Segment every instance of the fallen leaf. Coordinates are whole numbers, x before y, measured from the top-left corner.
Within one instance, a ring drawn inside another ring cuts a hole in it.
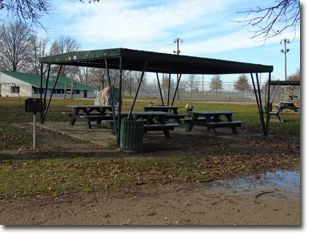
[[[149,216],[154,216],[155,214],[155,212],[150,212],[146,215]]]

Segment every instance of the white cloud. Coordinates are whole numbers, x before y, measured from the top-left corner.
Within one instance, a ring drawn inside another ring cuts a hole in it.
[[[84,4],[64,2],[61,8],[67,15],[67,19],[74,20],[75,23],[63,24],[63,31],[71,32],[75,36],[91,43],[96,43],[101,42],[101,44],[114,42],[115,44],[119,43],[136,46],[152,40],[161,40],[172,35],[176,31],[191,34],[195,34],[191,28],[198,28],[203,24],[207,26],[211,24],[216,24],[218,14],[221,10],[227,1],[208,1],[204,0],[186,1],[170,1],[169,4],[154,6],[139,5],[139,1],[137,2],[123,0],[118,2],[106,0],[102,1],[98,4]]]
[[[182,38],[184,42],[181,47],[182,54],[187,55],[201,55],[218,52],[261,46],[263,43],[250,39],[253,33],[247,31],[248,28],[239,23],[230,21],[237,18],[236,12],[239,6],[243,3],[249,4],[248,1],[240,0],[230,1],[232,0],[168,0],[156,0],[152,1],[138,0],[104,0],[99,3],[93,4],[82,4],[78,1],[72,2],[66,1],[62,1],[59,7],[60,14],[63,18],[63,23],[57,26],[57,31],[76,37],[83,45],[83,49],[94,49],[118,47],[126,47],[134,49],[149,50],[171,53],[175,50],[176,46],[172,40],[178,37]],[[283,36],[270,39],[265,44],[275,43],[279,43]],[[284,36],[290,38],[294,38],[294,33],[289,33]],[[299,31],[295,37],[299,39]]]
[[[269,39],[265,42],[259,40],[251,39],[253,33],[248,31],[244,28],[236,32],[225,35],[224,36],[214,37],[205,41],[201,41],[196,43],[185,44],[181,46],[184,54],[193,55],[199,55],[209,53],[221,52],[226,51],[230,51],[240,49],[262,46],[263,44],[267,45],[268,44],[279,43],[284,38],[283,34],[276,37]],[[299,33],[295,34],[294,32],[289,32],[284,36],[288,38],[294,38],[299,39]]]

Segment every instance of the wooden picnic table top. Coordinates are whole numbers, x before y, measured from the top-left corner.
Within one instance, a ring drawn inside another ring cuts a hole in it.
[[[280,101],[280,104],[287,104],[294,105],[296,103],[289,101]]]
[[[227,111],[189,111],[190,114],[197,115],[228,115],[237,114],[237,112]]]
[[[66,105],[66,107],[75,108],[112,108],[112,106],[110,105]]]
[[[133,114],[131,115],[136,116],[165,116],[170,115],[169,113],[160,111],[151,111],[153,112],[147,111],[135,111],[131,113]],[[121,112],[121,115],[124,116],[128,116],[130,112],[124,111],[126,112]]]
[[[150,109],[173,109],[184,108],[181,106],[173,106],[159,105],[154,105],[152,106],[140,106],[142,107]]]

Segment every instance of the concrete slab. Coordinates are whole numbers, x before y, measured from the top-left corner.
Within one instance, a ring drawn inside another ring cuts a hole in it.
[[[171,139],[166,139],[162,131],[154,132],[149,132],[143,136],[143,149],[147,151],[152,151],[168,149],[177,149],[184,148],[184,146],[192,146],[204,144],[212,144],[233,138],[239,138],[239,135],[234,135],[230,128],[221,128],[217,130],[217,136],[214,135],[213,131],[208,131],[207,128],[195,126],[192,131],[188,132],[186,129],[187,125],[183,125],[179,127],[176,127],[174,131],[170,131],[171,135]],[[40,127],[65,134],[75,138],[88,141],[105,147],[118,148],[116,144],[116,136],[112,134],[112,127],[108,124],[96,125],[98,124],[92,124],[93,129],[88,129],[85,122],[77,122],[73,127],[67,122],[46,122],[43,124],[36,124]]]

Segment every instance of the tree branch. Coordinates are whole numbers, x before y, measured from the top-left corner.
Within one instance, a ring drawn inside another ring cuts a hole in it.
[[[241,12],[236,12],[239,14],[246,14],[245,19],[237,22],[246,24],[256,28],[256,30],[252,31],[255,34],[250,38],[256,38],[262,36],[265,41],[270,38],[276,36],[280,34],[287,29],[291,28],[295,30],[297,26],[300,22],[300,4],[299,0],[275,0],[276,5],[264,8],[256,7],[256,9],[251,9],[247,11]]]

